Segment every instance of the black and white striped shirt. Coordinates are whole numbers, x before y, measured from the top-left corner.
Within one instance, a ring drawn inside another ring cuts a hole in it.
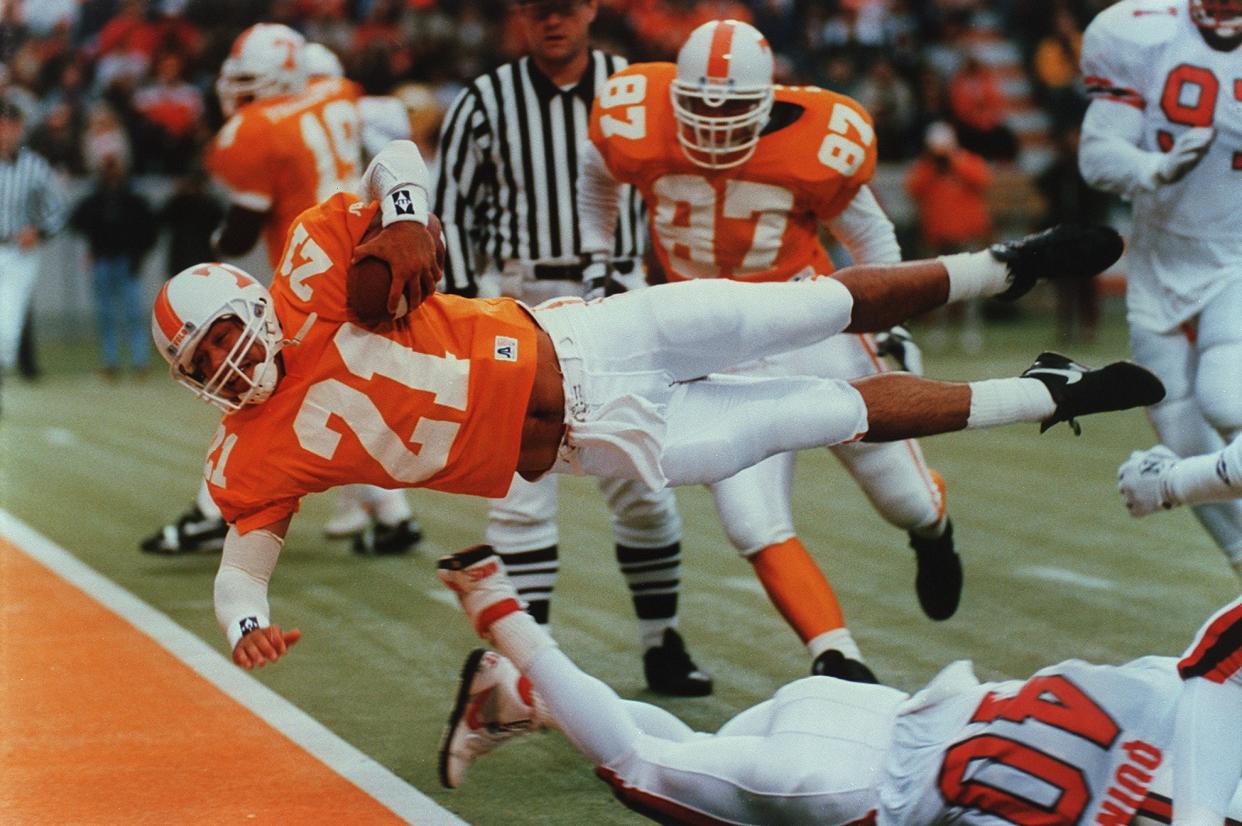
[[[23,146],[12,159],[0,158],[0,243],[11,243],[21,228],[33,226],[44,236],[54,234],[62,228],[67,218],[67,201],[59,178],[43,157]]]
[[[447,291],[472,295],[477,288],[476,277],[490,265],[498,269],[511,258],[526,262],[567,262],[581,255],[581,242],[575,207],[579,151],[587,135],[591,103],[608,76],[628,65],[623,58],[592,49],[588,68],[577,85],[564,90],[554,85],[526,56],[476,78],[463,90],[450,109],[441,133],[434,210],[443,223],[447,249],[446,275]],[[644,210],[639,194],[627,184],[623,190],[613,256],[620,258],[638,257],[645,248]]]

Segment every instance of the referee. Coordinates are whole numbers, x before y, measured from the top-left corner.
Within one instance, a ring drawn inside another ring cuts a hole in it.
[[[435,209],[443,224],[447,249],[445,276],[447,291],[468,296],[510,295],[532,305],[557,296],[584,294],[584,262],[575,208],[579,149],[586,137],[591,103],[608,76],[627,65],[623,58],[588,48],[588,30],[597,13],[596,0],[517,0],[515,11],[530,54],[480,76],[468,84],[451,107],[441,135]],[[671,489],[654,492],[633,481],[600,480],[600,488],[612,513],[616,558],[631,591],[644,651],[644,674],[650,690],[669,695],[699,696],[711,693],[712,679],[694,665],[676,629],[681,557],[681,522]],[[548,623],[549,601],[559,567],[556,476],[549,474],[533,484],[516,476],[507,498],[492,501],[485,539],[496,549],[535,619]],[[613,252],[613,272],[642,283],[643,215],[639,195],[627,186],[621,195],[619,230]]]
[[[0,97],[0,375],[12,368],[16,361],[23,327],[32,296],[40,261],[40,241],[60,230],[66,220],[67,204],[59,179],[45,160],[39,155],[22,145],[24,118],[21,108]]]

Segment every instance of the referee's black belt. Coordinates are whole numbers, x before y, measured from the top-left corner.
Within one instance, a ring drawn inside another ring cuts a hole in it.
[[[584,272],[588,265],[582,262],[557,264],[547,263],[535,263],[530,270],[534,280],[582,281]],[[637,264],[636,260],[632,258],[613,259],[610,263],[611,270],[622,275],[627,275],[634,271]]]

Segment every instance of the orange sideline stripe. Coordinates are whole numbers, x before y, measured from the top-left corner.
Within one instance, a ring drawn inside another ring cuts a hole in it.
[[[4,583],[0,621],[0,810],[6,823],[119,823],[136,821],[187,824],[251,823],[258,824],[459,824],[463,823],[236,667],[196,637],[0,510],[0,583]]]

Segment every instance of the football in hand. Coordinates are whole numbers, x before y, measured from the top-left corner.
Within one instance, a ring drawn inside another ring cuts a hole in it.
[[[367,324],[381,323],[393,320],[394,316],[388,309],[388,296],[391,288],[392,274],[388,262],[372,256],[363,258],[349,266],[346,282],[346,298],[349,311],[360,321]],[[442,226],[437,216],[431,214],[427,226],[435,244],[437,264],[442,271],[445,258],[445,247]],[[411,295],[420,289],[420,285],[412,282],[406,285],[406,300],[408,306],[416,306],[422,296]],[[379,228],[377,212],[377,222],[362,240],[366,240]]]

